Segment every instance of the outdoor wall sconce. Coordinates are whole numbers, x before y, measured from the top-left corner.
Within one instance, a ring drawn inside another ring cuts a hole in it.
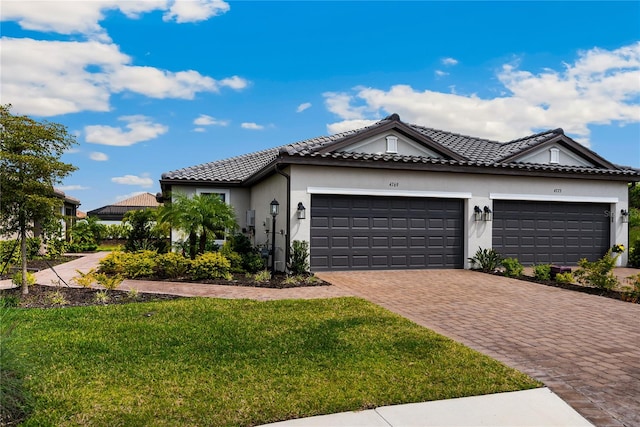
[[[484,220],[487,221],[492,221],[492,211],[488,206],[484,206]]]
[[[623,209],[621,211],[621,217],[622,223],[628,223],[629,221],[629,213],[627,210]]]
[[[479,206],[476,205],[474,208],[474,220],[477,221],[481,221],[482,219],[482,211]]]
[[[306,217],[306,209],[301,201],[300,203],[299,201],[297,208],[297,218],[300,219],[305,219]]]
[[[270,213],[272,216],[272,238],[271,255],[272,259],[271,266],[271,270],[272,274],[275,274],[275,245],[276,223],[276,218],[279,212],[279,204],[275,198],[270,204]]]

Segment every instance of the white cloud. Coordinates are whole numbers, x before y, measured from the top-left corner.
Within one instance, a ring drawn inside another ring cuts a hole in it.
[[[459,61],[453,58],[449,57],[445,58],[444,57],[441,61],[442,64],[446,66],[452,66],[457,65]]]
[[[213,126],[211,125],[220,126],[228,126],[230,121],[226,120],[222,120],[203,114],[202,114],[192,122],[195,123],[193,124],[200,126]]]
[[[244,122],[240,125],[244,129],[256,130],[260,130],[264,129],[264,126],[251,122]]]
[[[324,93],[327,108],[343,120],[328,126],[329,131],[343,130],[352,125],[381,118],[390,113],[398,113],[403,121],[501,141],[505,141],[525,136],[540,130],[561,127],[578,141],[587,144],[590,133],[588,126],[592,124],[608,124],[615,122],[622,124],[640,122],[640,42],[611,51],[596,48],[579,54],[578,60],[559,71],[547,69],[537,73],[521,70],[512,65],[506,65],[496,74],[505,94],[492,98],[482,98],[474,94],[466,95],[425,90],[421,91],[407,85],[395,85],[387,90],[376,88],[355,88],[349,93]]]
[[[64,185],[62,186],[56,186],[56,189],[63,191],[73,191],[88,190],[91,188],[86,186],[80,185]]]
[[[175,0],[168,12],[166,12],[163,18],[165,21],[174,20],[179,23],[203,21],[211,17],[220,15],[229,11],[230,7],[228,3],[220,0],[204,0],[200,1],[190,0]]]
[[[312,106],[312,104],[308,102],[300,104],[295,111],[299,113],[304,111]]]
[[[194,132],[206,132],[206,129],[201,127],[198,127],[193,129]]]
[[[118,119],[127,123],[125,128],[100,125],[85,126],[85,140],[90,143],[117,146],[129,146],[139,142],[150,140],[158,137],[168,131],[168,127],[164,125],[152,122],[150,118],[139,115],[133,116],[123,116]]]
[[[17,21],[23,29],[64,34],[81,34],[93,39],[108,41],[109,37],[104,29],[100,25],[107,11],[118,10],[130,19],[137,19],[141,14],[157,10],[165,10],[164,21],[172,20],[178,23],[202,21],[229,11],[229,5],[223,1],[217,0],[127,0],[49,1],[3,0],[2,9],[2,20],[9,21]]]
[[[143,187],[149,187],[153,186],[154,180],[146,176],[126,175],[124,176],[111,178],[112,182],[125,185],[135,185]]]
[[[110,158],[104,153],[100,152],[91,152],[89,156],[90,159],[96,161],[106,161]]]
[[[448,75],[450,74],[447,72],[445,72],[441,70],[436,70],[435,73],[437,76],[442,77]]]

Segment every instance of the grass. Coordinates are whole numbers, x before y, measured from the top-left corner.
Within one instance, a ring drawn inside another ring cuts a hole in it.
[[[2,323],[16,326],[6,344],[22,362],[20,372],[33,411],[24,426],[56,425],[199,426],[247,426],[294,418],[395,404],[534,388],[540,384],[521,373],[422,327],[358,298],[338,298],[329,300],[259,302],[246,300],[189,299],[165,302],[39,310],[7,309],[13,321]]]

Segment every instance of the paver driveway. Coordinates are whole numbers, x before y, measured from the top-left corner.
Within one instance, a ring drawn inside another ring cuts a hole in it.
[[[640,305],[466,270],[424,270],[420,271],[336,272],[317,273],[319,277],[340,287],[499,360],[543,382],[585,417],[598,426],[640,426]]]

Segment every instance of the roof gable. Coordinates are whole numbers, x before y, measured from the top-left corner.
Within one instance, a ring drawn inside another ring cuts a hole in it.
[[[380,147],[380,143],[388,136],[397,136],[399,140],[399,147],[408,152],[406,155],[415,155],[438,158],[444,158],[454,160],[465,160],[465,157],[438,143],[428,136],[417,131],[412,127],[402,122],[396,113],[373,125],[338,140],[330,144],[325,145],[315,150],[318,154],[323,154],[341,152],[355,152],[369,154],[380,154],[388,150],[376,150]],[[369,151],[364,149],[369,147]],[[403,154],[398,151],[397,154]]]
[[[525,163],[546,164],[566,166],[591,167],[606,169],[618,169],[615,165],[609,162],[592,151],[565,135],[562,129],[558,129],[549,132],[551,135],[543,139],[535,139],[522,146],[522,140],[518,140],[505,144],[505,151],[507,154],[500,157],[499,161],[503,163]],[[508,149],[510,144],[515,144],[517,149],[509,153]],[[558,154],[551,154],[554,152]]]

